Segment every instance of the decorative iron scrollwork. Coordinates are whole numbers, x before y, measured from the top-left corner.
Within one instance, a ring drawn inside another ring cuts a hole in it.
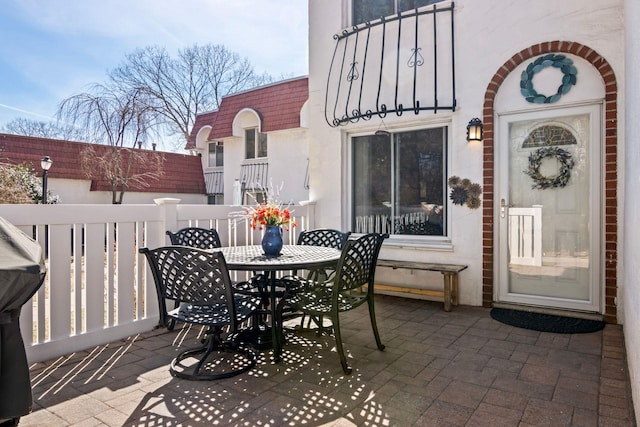
[[[412,53],[409,60],[407,64],[407,66],[411,68],[416,67],[422,66],[424,63],[424,59],[420,54],[420,52],[421,48],[413,48],[411,49]]]
[[[453,16],[454,4],[448,6],[438,8],[436,4],[367,22],[344,30],[333,37],[336,42],[327,79],[325,102],[325,118],[328,124],[333,127],[370,119],[375,115],[384,118],[389,112],[401,116],[406,111],[412,111],[418,115],[421,111],[456,110]],[[409,45],[411,50],[408,60],[401,52],[401,48]],[[401,66],[401,56],[411,71]],[[426,67],[429,57],[434,68]],[[448,74],[450,79],[437,79]],[[434,47],[428,52],[430,43]]]
[[[347,81],[350,82],[354,80],[358,80],[359,76],[359,74],[356,66],[357,64],[357,62],[353,62],[351,65],[350,71],[347,76]]]

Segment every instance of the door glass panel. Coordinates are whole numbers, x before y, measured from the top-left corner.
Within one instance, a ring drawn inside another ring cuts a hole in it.
[[[508,200],[509,205],[507,221],[508,267],[508,293],[548,298],[587,301],[591,300],[591,276],[590,195],[589,140],[590,136],[589,115],[583,114],[543,120],[516,121],[509,124]]]

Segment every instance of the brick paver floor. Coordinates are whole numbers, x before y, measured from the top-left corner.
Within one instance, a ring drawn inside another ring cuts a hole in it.
[[[262,353],[257,367],[247,373],[228,379],[204,382],[175,379],[168,373],[168,364],[176,353],[197,343],[197,329],[177,326],[174,331],[159,330],[140,336],[31,366],[34,402],[33,412],[21,419],[20,426],[187,426],[210,425],[266,426],[304,425],[321,426],[634,426],[623,340],[622,326],[608,325],[601,332],[567,335],[536,332],[508,326],[491,319],[488,308],[459,306],[445,313],[439,303],[386,296],[376,298],[376,312],[385,352],[377,351],[365,306],[344,315],[342,325],[345,347],[354,370],[351,376],[343,375],[332,336],[318,335],[312,331],[289,333],[282,363],[272,364],[269,352]]]

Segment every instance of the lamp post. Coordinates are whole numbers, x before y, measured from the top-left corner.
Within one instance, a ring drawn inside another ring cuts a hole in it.
[[[45,157],[41,159],[41,167],[43,171],[43,175],[42,177],[43,181],[42,188],[42,204],[47,204],[47,179],[48,171],[51,167],[53,163],[49,156],[45,156]]]

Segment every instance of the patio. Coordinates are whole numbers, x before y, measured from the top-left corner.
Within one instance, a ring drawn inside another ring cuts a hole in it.
[[[238,425],[248,426],[319,425],[342,426],[564,426],[634,426],[621,325],[607,325],[603,331],[588,334],[562,335],[536,332],[507,326],[492,319],[486,308],[459,306],[447,314],[440,303],[378,295],[376,306],[378,323],[385,351],[377,351],[365,306],[345,314],[342,328],[346,347],[354,370],[351,376],[343,375],[332,336],[318,336],[312,331],[289,334],[282,364],[271,364],[269,352],[263,354],[257,367],[245,375],[213,382],[194,382],[171,378],[167,364],[180,348],[194,345],[199,329],[178,328],[170,333],[163,329],[31,366],[34,403],[33,413],[21,419],[20,426],[64,425],[85,426],[107,425],[111,426]]]

